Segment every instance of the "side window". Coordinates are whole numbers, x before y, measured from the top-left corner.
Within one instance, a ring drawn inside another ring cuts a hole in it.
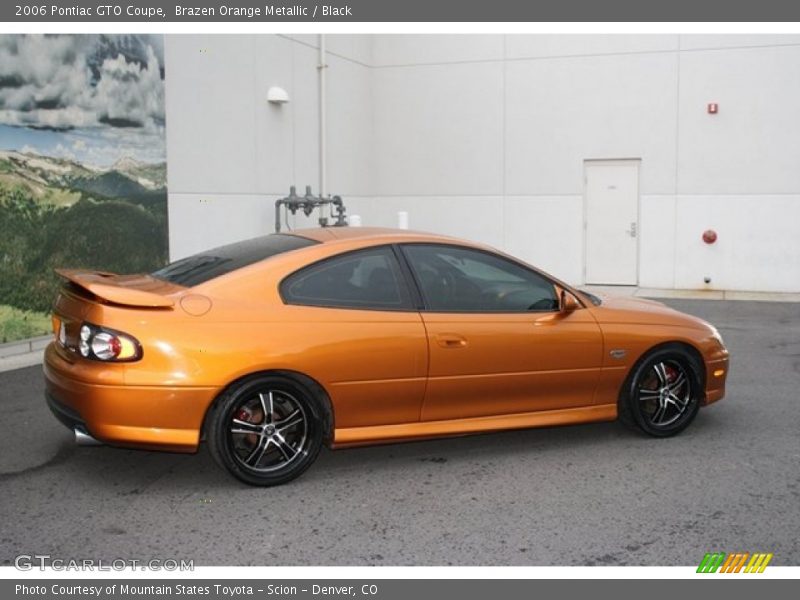
[[[387,310],[410,309],[412,305],[409,293],[393,251],[388,247],[378,247],[339,255],[304,268],[287,277],[281,284],[280,293],[286,303],[300,305]]]
[[[456,246],[421,244],[407,244],[403,248],[423,294],[428,310],[444,312],[513,312],[558,310],[558,302],[554,285],[542,276],[500,256],[486,252]]]

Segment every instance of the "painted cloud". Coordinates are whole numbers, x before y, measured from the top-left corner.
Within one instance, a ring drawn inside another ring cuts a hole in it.
[[[81,36],[5,35],[0,37],[0,122],[10,125],[59,130],[108,126],[137,128],[158,132],[164,123],[163,70],[163,49],[160,38],[141,36]]]
[[[21,150],[65,158],[102,166],[106,166],[124,157],[131,157],[148,163],[164,161],[164,83],[163,36],[154,35],[0,35],[0,149]]]

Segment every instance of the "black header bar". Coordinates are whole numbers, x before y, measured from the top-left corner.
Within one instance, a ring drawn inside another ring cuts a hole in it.
[[[573,22],[800,22],[800,2],[789,0],[608,0],[350,0],[323,2],[315,0],[297,0],[277,3],[266,0],[125,0],[115,3],[110,0],[4,0],[0,5],[0,20],[7,22],[239,22]]]

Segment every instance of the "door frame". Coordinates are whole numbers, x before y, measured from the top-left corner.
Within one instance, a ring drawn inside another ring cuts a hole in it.
[[[636,168],[637,179],[636,184],[636,222],[637,226],[636,245],[636,278],[634,286],[638,286],[640,278],[641,256],[641,171],[642,159],[635,157],[621,157],[617,158],[590,158],[584,159],[582,168],[583,176],[582,218],[583,222],[582,251],[583,260],[582,271],[582,277],[583,285],[607,285],[605,284],[587,284],[588,243],[587,245],[588,223],[588,167],[596,165],[621,166],[634,164]]]

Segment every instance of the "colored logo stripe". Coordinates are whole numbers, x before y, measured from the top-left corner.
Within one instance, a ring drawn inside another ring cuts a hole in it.
[[[726,553],[706,553],[697,570],[698,573],[715,573],[722,563],[726,556]]]
[[[747,573],[763,573],[773,556],[773,553],[754,553],[744,572]]]
[[[741,570],[746,560],[750,557],[749,553],[733,553],[728,556],[720,571],[722,573],[737,573]]]
[[[697,569],[696,573],[715,573],[719,570],[720,573],[763,573],[773,556],[773,553],[736,553],[728,554],[721,552],[715,553],[706,553],[703,559]]]

